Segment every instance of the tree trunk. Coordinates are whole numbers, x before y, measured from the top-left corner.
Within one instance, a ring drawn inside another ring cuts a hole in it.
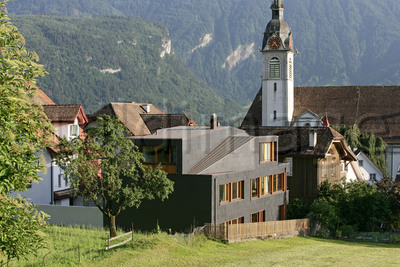
[[[112,215],[110,217],[110,236],[111,238],[116,236],[117,235],[116,232],[116,230],[115,217],[116,216]]]

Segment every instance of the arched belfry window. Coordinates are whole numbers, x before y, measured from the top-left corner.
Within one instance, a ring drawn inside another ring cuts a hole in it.
[[[273,79],[279,79],[280,77],[280,62],[278,58],[275,57],[270,60],[270,78]]]

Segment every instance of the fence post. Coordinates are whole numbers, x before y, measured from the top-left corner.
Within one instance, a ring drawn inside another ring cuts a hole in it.
[[[134,226],[132,221],[132,242],[133,240],[133,230],[134,232],[133,228]]]

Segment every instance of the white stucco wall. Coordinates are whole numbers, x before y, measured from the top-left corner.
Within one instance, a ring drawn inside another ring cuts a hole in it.
[[[52,159],[50,154],[46,151],[42,153],[46,162],[46,173],[42,172],[38,174],[41,180],[37,183],[32,181],[32,186],[26,191],[20,193],[21,196],[29,199],[34,204],[42,204],[46,205],[51,203],[52,199],[51,198],[51,181],[52,169],[51,167],[52,163]],[[18,194],[17,192],[13,192],[12,196],[17,196]]]
[[[393,179],[395,179],[397,175],[400,175],[400,171],[399,173],[400,167],[400,145],[392,144],[388,144],[387,149],[387,159],[388,165],[387,169],[390,173]]]
[[[364,180],[372,182],[371,179],[371,174],[375,174],[376,176],[376,180],[381,180],[383,177],[383,175],[381,171],[372,163],[370,159],[366,157],[363,153],[361,153],[357,155],[358,157],[358,161],[359,163],[361,159],[363,162],[363,166],[359,166],[361,172]]]

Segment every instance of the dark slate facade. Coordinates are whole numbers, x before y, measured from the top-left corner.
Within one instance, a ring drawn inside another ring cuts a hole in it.
[[[239,218],[245,223],[250,222],[253,213],[264,212],[262,220],[273,221],[285,218],[285,214],[289,193],[286,189],[286,170],[288,164],[278,163],[278,150],[274,151],[274,161],[260,162],[260,143],[273,143],[278,147],[278,136],[249,136],[245,131],[230,127],[217,127],[213,129],[209,127],[178,127],[160,130],[153,135],[131,138],[142,151],[146,147],[176,147],[175,163],[162,163],[162,167],[171,173],[167,176],[174,182],[174,191],[166,201],[162,202],[158,200],[144,201],[139,209],[134,208],[123,211],[117,219],[117,225],[127,228],[134,224],[135,229],[150,230],[155,229],[157,223],[163,230],[186,231],[194,227],[201,226],[208,222],[218,224],[227,223]],[[267,177],[279,174],[284,178],[282,189],[252,198],[252,180],[261,177]],[[239,182],[243,183],[242,198],[227,201],[221,201],[221,186]]]

